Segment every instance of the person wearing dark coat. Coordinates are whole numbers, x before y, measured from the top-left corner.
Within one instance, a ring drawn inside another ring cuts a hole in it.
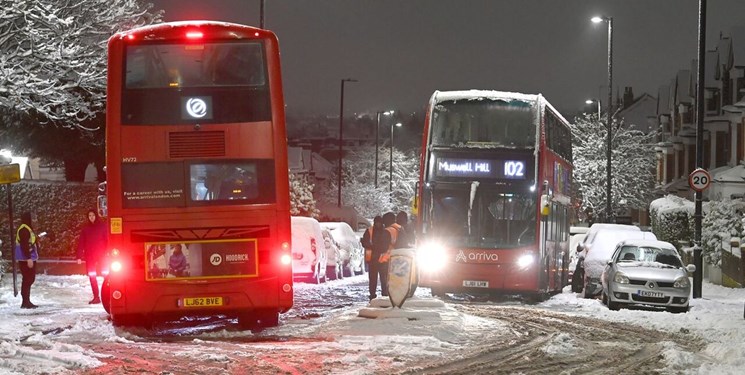
[[[106,264],[106,250],[108,242],[108,238],[106,225],[99,217],[95,209],[89,209],[86,214],[86,223],[81,231],[78,243],[77,254],[78,265],[85,261],[86,265],[86,271],[89,277],[93,294],[93,298],[88,304],[96,304],[101,303],[97,276],[106,276],[108,273],[108,264]]]
[[[21,223],[16,232],[15,257],[22,276],[21,290],[22,302],[21,308],[27,309],[31,309],[39,307],[30,301],[31,287],[35,281],[36,273],[36,262],[38,259],[38,238],[34,232],[32,224],[32,214],[29,212],[24,212],[21,216]]]
[[[391,238],[389,233],[384,227],[382,218],[376,215],[371,229],[365,232],[361,241],[364,248],[372,249],[372,253],[369,265],[369,300],[377,298],[377,285],[379,279],[381,286],[381,292],[383,296],[388,296],[387,274],[388,266],[388,262],[381,262],[381,256],[387,253],[391,242]]]

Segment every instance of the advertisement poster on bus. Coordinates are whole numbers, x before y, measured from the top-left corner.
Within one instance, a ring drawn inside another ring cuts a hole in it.
[[[257,277],[258,264],[256,239],[250,240],[226,241],[183,242],[179,243],[167,242],[145,243],[146,261],[146,280],[161,280],[179,278],[243,277]]]

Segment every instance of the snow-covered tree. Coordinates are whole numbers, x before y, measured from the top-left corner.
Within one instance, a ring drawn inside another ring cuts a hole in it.
[[[626,126],[620,121],[614,121],[611,148],[612,197],[611,201],[615,216],[623,213],[630,208],[646,208],[651,200],[655,182],[654,169],[656,161],[656,155],[653,147],[656,133],[645,133]],[[594,113],[575,118],[572,128],[574,167],[574,188],[580,199],[580,210],[596,219],[607,217],[606,209],[607,153],[607,127]]]
[[[729,249],[730,245],[730,241],[732,237],[742,237],[743,231],[743,225],[742,221],[745,208],[745,203],[739,200],[726,200],[705,202],[703,207],[704,211],[704,215],[702,219],[702,231],[701,236],[704,261],[721,268],[721,254],[724,249]]]
[[[290,181],[290,214],[294,216],[303,216],[317,218],[319,214],[319,210],[316,207],[316,201],[313,196],[313,192],[314,184],[310,183],[307,174],[300,174],[290,173],[289,177]]]
[[[378,163],[378,186],[375,188],[375,147],[371,146],[356,149],[348,152],[345,156],[343,163],[344,175],[343,173],[342,200],[344,205],[353,207],[364,217],[370,218],[389,211],[409,211],[411,199],[413,198],[415,185],[419,175],[419,157],[413,153],[406,154],[395,148],[393,155],[393,194],[390,193],[390,149],[386,147],[379,148]],[[329,186],[323,190],[322,198],[325,202],[336,203],[338,196],[337,176],[329,179]]]
[[[0,0],[0,106],[31,115],[64,127],[79,127],[83,121],[94,118],[105,109],[106,67],[106,47],[108,38],[118,31],[159,21],[161,13],[150,13],[151,5],[137,0]]]

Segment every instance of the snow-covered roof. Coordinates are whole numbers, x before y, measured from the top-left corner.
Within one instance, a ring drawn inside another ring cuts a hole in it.
[[[712,175],[712,182],[737,182],[741,183],[745,182],[745,166],[739,165],[734,167],[722,170]]]

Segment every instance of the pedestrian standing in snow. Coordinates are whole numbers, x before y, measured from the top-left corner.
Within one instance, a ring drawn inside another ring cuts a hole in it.
[[[108,265],[106,261],[106,250],[108,242],[107,229],[105,224],[99,217],[95,209],[89,209],[86,215],[86,223],[81,231],[78,244],[77,253],[77,260],[80,265],[84,260],[86,264],[86,271],[89,277],[93,294],[93,298],[88,304],[96,304],[101,303],[97,276],[104,276],[108,275]]]
[[[21,224],[16,231],[15,257],[22,276],[21,290],[22,302],[21,308],[27,309],[31,309],[39,307],[30,301],[31,287],[35,281],[36,273],[36,263],[38,259],[38,238],[34,232],[32,224],[33,219],[31,212],[24,212],[21,216]]]
[[[377,215],[374,219],[372,228],[366,231],[361,242],[364,248],[368,248],[372,250],[369,266],[369,300],[377,298],[377,285],[379,279],[381,286],[381,292],[383,296],[388,296],[387,281],[387,270],[388,266],[387,262],[381,262],[381,257],[387,252],[390,245],[390,235],[385,229],[382,218]]]

